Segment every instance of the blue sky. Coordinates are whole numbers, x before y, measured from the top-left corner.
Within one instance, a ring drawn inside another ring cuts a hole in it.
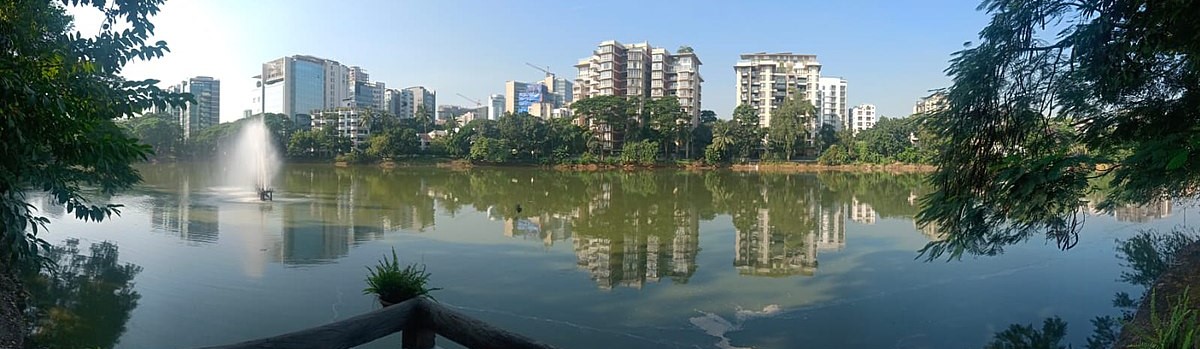
[[[168,0],[156,20],[156,39],[167,41],[173,52],[161,59],[133,64],[125,70],[128,78],[154,78],[169,82],[200,74],[222,79],[222,121],[234,121],[249,104],[254,80],[262,62],[288,55],[308,54],[366,68],[374,81],[384,81],[390,88],[423,85],[438,91],[438,104],[472,105],[456,92],[481,100],[491,93],[502,93],[505,80],[536,80],[543,75],[523,63],[547,66],[565,78],[575,78],[573,64],[590,54],[598,42],[611,39],[627,43],[647,41],[654,45],[673,49],[681,45],[692,46],[703,62],[703,109],[715,110],[721,118],[728,118],[735,104],[733,65],[741,53],[786,51],[818,55],[825,76],[842,76],[849,81],[849,104],[872,103],[886,116],[907,116],[915,99],[949,83],[943,72],[951,53],[974,39],[988,18],[975,9],[979,2],[968,0],[890,1],[540,1],[477,1],[455,0],[414,1],[220,0]],[[87,15],[80,15],[81,28],[87,28]]]

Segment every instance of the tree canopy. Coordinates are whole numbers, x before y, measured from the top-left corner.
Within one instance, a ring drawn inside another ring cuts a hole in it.
[[[946,239],[929,244],[923,251],[929,257],[1002,253],[1003,247],[1042,234],[1063,249],[1075,246],[1083,217],[1078,208],[1090,193],[1102,198],[1100,208],[1126,203],[1144,203],[1166,198],[1193,198],[1200,183],[1200,90],[1200,22],[1191,17],[1200,12],[1199,1],[1103,0],[1047,1],[987,0],[980,6],[991,14],[991,21],[980,33],[980,41],[954,54],[947,72],[954,82],[945,91],[947,109],[929,115],[928,128],[939,139],[932,182],[937,190],[924,199],[921,224],[935,224],[948,234]],[[1089,181],[1104,175],[1111,181],[1102,188]]]
[[[82,188],[94,188],[104,195],[132,186],[141,179],[130,163],[146,159],[153,149],[123,132],[115,121],[153,107],[181,106],[190,98],[186,95],[167,93],[156,86],[157,80],[130,81],[121,76],[122,68],[129,62],[161,57],[168,50],[165,42],[147,43],[155,28],[148,18],[157,12],[163,0],[101,1],[95,0],[70,1],[72,5],[95,9],[105,15],[100,33],[92,38],[73,30],[72,22],[60,2],[40,0],[13,0],[0,2],[0,113],[5,121],[0,123],[0,191],[0,260],[24,260],[35,256],[47,245],[35,235],[49,221],[37,215],[24,198],[28,189],[47,191],[55,203],[63,205],[79,219],[98,221],[117,213],[120,205],[90,202]]]

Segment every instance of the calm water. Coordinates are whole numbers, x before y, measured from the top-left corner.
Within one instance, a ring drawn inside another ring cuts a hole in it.
[[[276,202],[260,203],[246,189],[221,186],[219,169],[205,164],[144,166],[145,184],[113,200],[127,205],[121,217],[100,224],[76,222],[56,207],[43,208],[54,220],[46,237],[53,242],[75,237],[87,244],[110,240],[119,246],[121,260],[144,268],[134,279],[137,305],[114,307],[109,312],[129,312],[124,332],[107,333],[120,348],[181,348],[228,343],[302,329],[377,309],[375,299],[361,293],[366,268],[394,247],[404,262],[425,262],[432,273],[437,299],[475,317],[565,348],[708,348],[717,347],[810,348],[979,348],[997,331],[1014,322],[1035,322],[1057,313],[1071,324],[1069,338],[1080,344],[1090,329],[1090,317],[1110,313],[1112,292],[1138,290],[1116,281],[1121,270],[1113,241],[1148,227],[1169,228],[1185,222],[1192,209],[1165,205],[1090,217],[1076,249],[1064,253],[1038,239],[1010,249],[1001,257],[967,258],[954,262],[922,262],[915,252],[939,232],[914,227],[915,199],[928,190],[915,175],[873,174],[762,174],[670,171],[566,173],[527,169],[479,169],[460,171],[428,168],[391,170],[290,165],[278,176]],[[392,337],[368,347],[398,348],[398,338]]]

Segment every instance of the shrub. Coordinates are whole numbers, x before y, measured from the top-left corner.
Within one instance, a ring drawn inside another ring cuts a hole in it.
[[[658,151],[658,143],[650,141],[639,141],[635,142],[629,142],[625,143],[622,149],[621,162],[627,165],[637,165],[650,166],[655,164]]]
[[[376,294],[382,302],[394,304],[419,296],[426,296],[432,291],[438,290],[441,288],[428,288],[428,280],[431,274],[426,271],[425,265],[411,264],[401,268],[396,253],[393,247],[391,259],[385,258],[379,261],[378,265],[373,268],[368,267],[369,274],[366,279],[367,287],[363,290],[364,294]]]

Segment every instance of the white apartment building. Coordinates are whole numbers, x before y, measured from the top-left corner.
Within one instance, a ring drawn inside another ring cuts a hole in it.
[[[946,108],[946,98],[944,92],[936,92],[919,99],[915,104],[913,110],[913,114],[920,114],[936,112]]]
[[[810,102],[815,106],[820,106],[820,101],[818,96],[821,68],[816,55],[794,54],[789,52],[777,53],[761,53],[741,54],[740,59],[735,65],[737,105],[750,105],[759,112],[761,127],[769,127],[772,113],[781,105],[789,93],[797,93],[796,97]]]
[[[312,117],[312,124],[314,128],[320,129],[326,127],[332,127],[336,129],[339,135],[347,137],[351,140],[352,144],[356,147],[361,143],[366,142],[369,136],[369,130],[363,125],[365,116],[373,112],[365,110],[353,108],[339,108],[335,110],[328,110],[322,111]]]
[[[344,105],[344,101],[349,98],[351,92],[350,77],[350,68],[336,61],[330,60],[324,60],[325,90],[325,100],[324,104],[327,108],[331,108]]]
[[[499,120],[500,116],[504,114],[505,109],[506,99],[504,95],[498,94],[493,94],[488,97],[487,112],[487,120]]]
[[[849,128],[851,126],[846,116],[848,110],[847,103],[847,87],[848,83],[845,79],[837,77],[820,77],[819,82],[818,99],[820,103],[813,103],[817,111],[817,116],[810,121],[811,130],[818,131],[822,125],[829,125],[838,131]]]
[[[581,60],[575,66],[578,72],[573,89],[572,102],[591,97],[609,95],[628,97],[637,96],[650,98],[677,97],[683,110],[692,116],[693,123],[698,123],[701,106],[701,85],[703,79],[700,73],[701,62],[696,54],[690,50],[672,53],[666,49],[653,47],[649,43],[623,44],[613,40],[601,42],[592,56]]]
[[[849,126],[855,136],[859,132],[874,127],[877,120],[876,107],[872,104],[861,104],[850,109],[849,114]]]

